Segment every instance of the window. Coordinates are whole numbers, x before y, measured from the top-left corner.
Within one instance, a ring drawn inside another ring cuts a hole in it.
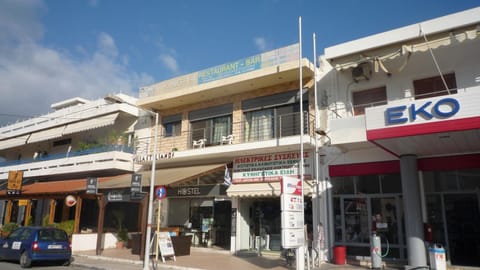
[[[165,137],[180,136],[181,134],[181,121],[177,121],[175,122],[165,123],[163,124],[164,128],[164,135]]]
[[[354,115],[365,115],[365,108],[387,104],[386,86],[354,92],[352,95]]]
[[[191,122],[192,136],[192,140],[206,139],[206,144],[209,145],[216,144],[220,144],[222,140],[222,136],[227,136],[232,134],[232,119],[231,115],[216,117],[208,119]]]
[[[452,73],[443,75],[449,91],[445,88],[443,81],[441,76],[437,76],[413,81],[415,94],[415,99],[421,99],[433,97],[437,96],[448,95],[450,91],[450,93],[457,93],[456,79],[454,73]]]

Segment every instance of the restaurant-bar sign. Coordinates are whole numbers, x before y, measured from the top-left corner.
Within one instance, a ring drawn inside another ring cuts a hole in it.
[[[289,176],[297,178],[300,178],[299,164],[300,162],[300,152],[286,152],[282,153],[275,153],[241,157],[235,158],[233,164],[232,183],[236,184],[241,183],[264,182],[269,182],[280,181],[283,176]],[[304,179],[308,180],[312,179],[312,172],[313,170],[311,154],[305,151],[303,155],[304,161]]]

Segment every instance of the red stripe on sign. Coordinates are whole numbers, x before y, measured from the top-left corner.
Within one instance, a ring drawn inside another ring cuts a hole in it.
[[[443,132],[450,132],[467,130],[480,128],[480,117],[472,117],[468,118],[440,121],[430,123],[426,123],[384,128],[372,130],[367,130],[367,140],[374,140],[403,137],[418,135],[422,135]]]
[[[387,174],[400,173],[400,164],[399,160],[394,160],[392,161],[375,162],[363,163],[352,164],[336,165],[329,165],[329,171],[330,177],[349,176],[371,175],[374,174]]]

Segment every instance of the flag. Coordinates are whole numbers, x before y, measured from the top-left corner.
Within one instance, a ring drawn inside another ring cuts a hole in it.
[[[231,185],[231,178],[229,174],[229,171],[227,165],[225,165],[224,183],[224,185],[229,186]]]

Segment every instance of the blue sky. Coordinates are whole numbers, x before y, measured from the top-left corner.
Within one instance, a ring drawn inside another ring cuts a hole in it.
[[[0,0],[0,125],[11,122],[24,116],[29,117],[48,113],[52,103],[78,96],[89,99],[101,98],[107,94],[120,92],[137,96],[139,87],[228,62],[298,42],[298,17],[302,16],[303,56],[313,60],[312,43],[312,33],[317,33],[317,54],[322,54],[324,48],[344,42],[479,6],[480,0],[409,0],[399,1],[375,0],[244,0],[240,1],[184,0],[169,1],[165,0]]]

